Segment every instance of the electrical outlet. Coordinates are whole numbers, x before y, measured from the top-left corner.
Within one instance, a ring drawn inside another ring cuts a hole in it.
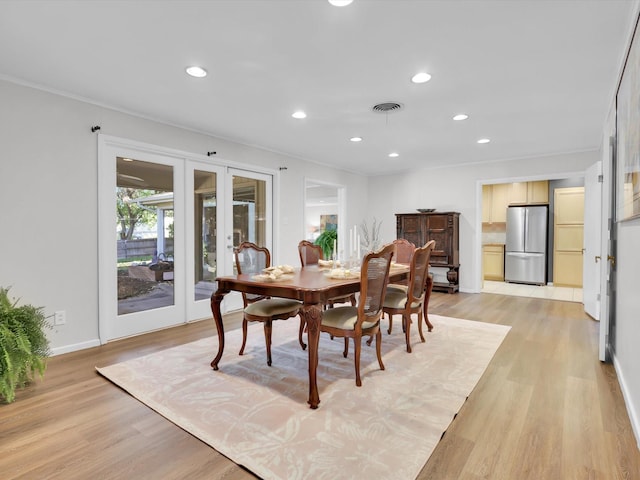
[[[56,311],[54,314],[54,325],[62,325],[66,323],[66,315],[64,310],[60,311]]]

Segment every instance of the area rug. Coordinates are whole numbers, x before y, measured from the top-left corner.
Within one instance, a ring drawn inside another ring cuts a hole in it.
[[[420,343],[417,332],[413,332],[412,354],[407,353],[398,316],[392,334],[383,333],[382,352],[386,371],[379,370],[374,347],[363,346],[361,362],[362,388],[355,387],[352,343],[348,359],[343,357],[344,340],[321,335],[319,351],[318,384],[321,402],[317,411],[308,408],[308,355],[297,342],[298,321],[273,322],[273,367],[267,367],[262,324],[250,325],[245,355],[238,356],[242,331],[228,332],[219,371],[213,371],[209,365],[217,349],[217,337],[211,337],[106,367],[97,368],[99,373],[163,416],[263,479],[415,479],[456,414],[479,380],[510,327],[434,315],[429,315],[435,330],[426,334],[426,343]]]

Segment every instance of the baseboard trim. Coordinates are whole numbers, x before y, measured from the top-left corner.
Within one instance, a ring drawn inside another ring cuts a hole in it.
[[[631,394],[628,390],[624,374],[615,356],[612,353],[612,360],[618,379],[619,384],[621,389],[630,421],[636,440],[639,451],[640,449],[640,413],[637,409],[633,401]]]
[[[85,342],[57,347],[51,349],[51,356],[55,356],[76,351],[94,347],[102,345],[99,339],[93,339]]]

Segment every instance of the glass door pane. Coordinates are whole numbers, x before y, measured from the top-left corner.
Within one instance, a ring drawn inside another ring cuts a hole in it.
[[[174,215],[173,166],[154,163],[117,156],[116,177],[116,221],[117,255],[118,315],[134,313],[174,305]]]
[[[218,210],[217,191],[217,173],[194,169],[193,175],[194,179],[194,238],[195,242],[194,257],[194,301],[209,299],[215,289],[215,279],[217,275],[217,234],[218,230],[217,219]]]
[[[243,242],[252,242],[260,246],[265,246],[269,247],[267,240],[267,182],[262,179],[252,178],[244,176],[233,175],[232,179],[233,189],[233,245],[236,246]],[[237,273],[234,264],[234,274]]]

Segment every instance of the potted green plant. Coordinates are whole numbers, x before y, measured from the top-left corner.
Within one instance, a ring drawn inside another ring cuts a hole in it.
[[[17,301],[12,301],[8,295],[8,289],[0,288],[0,398],[9,403],[14,401],[16,388],[23,387],[31,381],[36,373],[43,377],[46,367],[46,360],[49,355],[49,344],[44,329],[49,327],[42,309],[28,305],[17,306]]]
[[[318,236],[314,243],[322,247],[324,259],[330,260],[337,241],[337,230],[325,230]]]

